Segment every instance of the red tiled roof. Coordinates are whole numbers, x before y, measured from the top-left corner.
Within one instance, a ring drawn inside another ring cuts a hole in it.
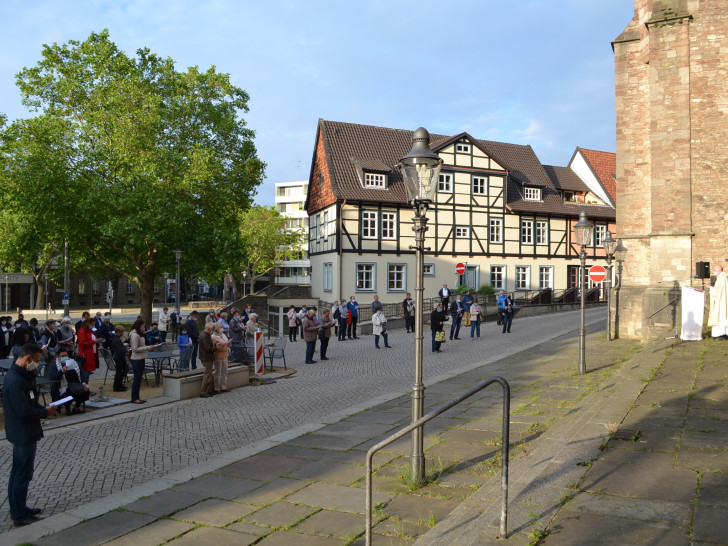
[[[608,152],[587,149],[579,147],[582,152],[613,201],[616,203],[616,154]]]

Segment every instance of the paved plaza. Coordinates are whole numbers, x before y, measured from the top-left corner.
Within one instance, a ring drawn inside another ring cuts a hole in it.
[[[364,525],[363,465],[366,449],[409,422],[413,336],[397,330],[389,336],[394,349],[375,351],[371,335],[353,342],[332,343],[331,362],[303,365],[303,343],[290,344],[286,355],[298,374],[265,387],[247,387],[223,396],[172,403],[51,430],[42,442],[30,495],[47,519],[26,528],[9,530],[6,502],[1,510],[6,522],[0,543],[89,544],[221,543],[226,544],[361,544]],[[718,341],[676,345],[671,341],[643,346],[631,341],[604,342],[602,309],[589,312],[588,362],[590,374],[577,376],[578,312],[519,320],[510,336],[487,324],[484,340],[448,342],[438,357],[425,350],[426,401],[428,409],[450,399],[490,374],[504,375],[512,386],[510,544],[526,544],[542,531],[548,544],[584,544],[584,537],[607,542],[617,529],[629,544],[690,544],[690,538],[716,543],[715,526],[725,520],[719,494],[727,487],[722,478],[721,414],[717,407],[725,387],[719,375],[727,351]],[[500,391],[492,386],[427,425],[425,433],[428,467],[440,477],[423,488],[411,489],[402,478],[408,464],[409,440],[399,440],[375,456],[375,544],[470,544],[496,542],[499,507],[497,455],[500,426]],[[695,406],[709,411],[710,443],[688,417]],[[643,487],[632,473],[619,480],[625,466],[634,464],[639,477],[656,473]],[[0,454],[6,476],[10,449],[3,441]],[[675,487],[677,498],[660,498]]]

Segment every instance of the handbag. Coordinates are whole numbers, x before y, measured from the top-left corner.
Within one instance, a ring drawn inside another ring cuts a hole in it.
[[[444,331],[437,331],[435,337],[435,341],[438,342],[442,343],[446,341],[446,335]]]

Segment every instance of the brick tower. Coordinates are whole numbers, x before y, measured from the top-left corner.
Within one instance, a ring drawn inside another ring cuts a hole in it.
[[[692,279],[695,261],[708,261],[728,266],[728,68],[728,0],[635,0],[635,16],[613,44],[615,59],[617,125],[617,235],[627,249],[626,258],[622,265],[621,286],[615,293],[615,331],[619,336],[647,340],[674,332],[676,322],[680,321],[679,292],[673,288],[687,282],[700,287],[700,281]]]

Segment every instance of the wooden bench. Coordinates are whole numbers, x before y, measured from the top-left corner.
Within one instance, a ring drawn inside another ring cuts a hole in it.
[[[176,400],[182,400],[199,397],[204,373],[204,368],[197,368],[197,369],[165,375],[163,377],[163,396],[169,398]],[[228,368],[227,388],[232,389],[248,385],[250,373],[248,365],[236,365]]]

